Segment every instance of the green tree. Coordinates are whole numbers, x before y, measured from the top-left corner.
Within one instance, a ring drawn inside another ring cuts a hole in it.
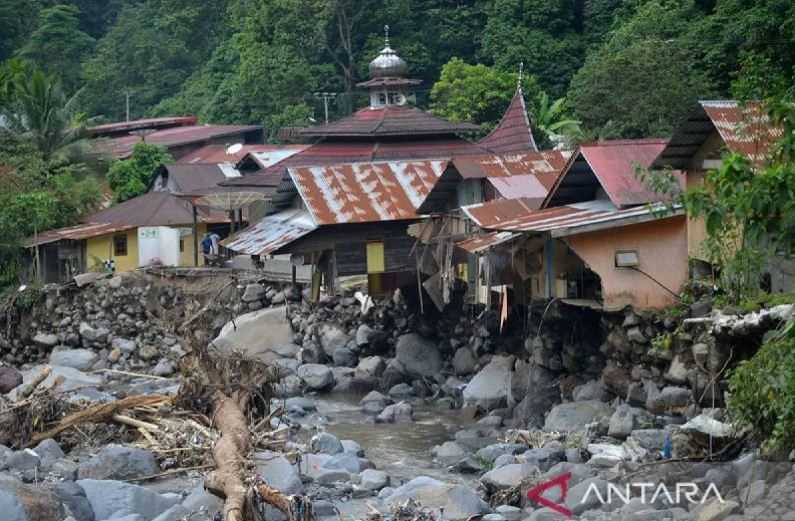
[[[537,145],[541,148],[550,148],[559,144],[571,146],[581,137],[582,133],[579,121],[568,116],[565,97],[552,101],[544,91],[539,93],[530,111],[530,116]]]
[[[19,56],[34,63],[47,72],[59,78],[66,91],[75,92],[80,84],[80,66],[81,62],[94,44],[94,39],[79,28],[79,9],[73,5],[59,4],[52,7],[46,8],[39,13],[39,21],[38,26],[28,39],[26,43],[18,52]]]
[[[145,193],[151,181],[153,173],[161,165],[174,160],[163,146],[144,143],[139,143],[134,146],[131,158],[115,162],[111,167],[107,176],[108,181],[116,202],[121,202]]]
[[[435,114],[457,122],[467,121],[481,125],[484,133],[494,128],[501,118],[515,93],[518,79],[517,74],[498,70],[481,64],[471,65],[458,58],[453,58],[443,68],[439,81],[435,83],[431,92],[432,110]],[[540,92],[534,77],[526,77],[523,81],[523,88],[527,96],[534,98]]]
[[[77,94],[68,99],[64,93],[58,80],[40,70],[18,65],[12,65],[5,82],[6,102],[2,108],[4,116],[9,123],[12,130],[33,143],[45,161],[49,161],[59,152],[74,144],[84,137],[85,120],[75,109]]]

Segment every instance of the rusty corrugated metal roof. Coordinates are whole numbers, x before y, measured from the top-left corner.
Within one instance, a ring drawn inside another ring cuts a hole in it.
[[[324,125],[306,128],[301,131],[302,136],[315,137],[354,137],[405,136],[410,137],[418,135],[444,135],[477,131],[479,126],[467,123],[454,123],[438,117],[417,108],[409,106],[386,106],[375,108],[362,108],[349,117]]]
[[[673,214],[665,211],[665,206],[661,204],[654,206],[644,205],[626,209],[618,209],[610,201],[599,200],[515,214],[512,218],[496,222],[484,221],[481,227],[494,230],[518,232],[550,232],[553,237],[560,237],[597,229],[617,227],[635,223],[682,215],[684,210],[677,208]],[[463,208],[464,213],[480,226],[478,210],[480,205],[474,205]]]
[[[418,215],[416,211],[447,166],[448,161],[404,161],[400,162],[374,162],[312,167],[295,167],[288,170],[293,182],[316,223],[320,225],[415,219]]]
[[[179,126],[155,131],[145,136],[146,143],[164,146],[168,148],[200,142],[222,137],[233,136],[237,134],[242,135],[249,132],[261,131],[262,127],[257,125],[197,125],[193,126]],[[130,156],[135,145],[143,141],[140,136],[132,135],[123,135],[119,137],[96,140],[95,147],[98,151],[108,153],[118,159],[123,159]]]
[[[471,220],[473,220],[479,227],[487,229],[496,229],[502,223],[511,221],[520,216],[526,215],[535,210],[539,209],[541,200],[525,198],[514,198],[510,199],[499,199],[487,202],[469,205],[462,208]]]
[[[514,232],[500,231],[494,231],[464,240],[456,243],[457,246],[471,253],[479,253],[490,248],[512,240],[522,235]]]
[[[63,240],[81,240],[123,231],[137,227],[133,225],[123,225],[115,224],[90,222],[74,226],[50,230],[40,233],[35,237],[28,238],[25,242],[25,247],[33,247]]]
[[[195,125],[198,121],[198,117],[194,116],[176,116],[172,117],[147,118],[129,121],[104,124],[94,126],[87,128],[88,135],[96,137],[122,133],[128,133],[135,130],[152,129],[180,126]]]
[[[317,228],[308,211],[295,209],[280,212],[266,217],[262,220],[229,237],[221,242],[223,246],[241,254],[254,255],[267,255],[277,251],[288,244],[308,234]]]
[[[518,87],[509,105],[499,123],[489,135],[480,140],[478,144],[486,148],[492,153],[499,154],[534,152],[538,150],[532,134],[532,130],[528,116],[522,89]]]
[[[471,155],[456,157],[453,160],[455,166],[463,178],[490,178],[532,175],[547,189],[551,188],[565,168],[571,152],[557,151],[544,151],[542,152],[530,152],[511,154],[503,154]]]
[[[674,133],[668,144],[652,164],[652,168],[671,168],[684,170],[701,147],[713,132],[717,131],[728,150],[745,155],[758,166],[766,160],[770,145],[783,135],[783,129],[772,124],[761,103],[757,102],[749,102],[742,105],[732,100],[718,100],[716,101],[700,101],[685,121]]]

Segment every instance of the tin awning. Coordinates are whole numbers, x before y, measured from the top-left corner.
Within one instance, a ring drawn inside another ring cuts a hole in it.
[[[267,255],[273,253],[290,243],[308,234],[317,228],[308,212],[304,210],[293,209],[280,212],[266,217],[257,223],[221,241],[221,245],[240,254],[255,255]]]

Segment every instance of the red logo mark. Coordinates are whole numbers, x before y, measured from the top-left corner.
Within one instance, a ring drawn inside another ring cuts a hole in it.
[[[528,499],[535,502],[540,505],[547,507],[561,514],[567,518],[571,518],[573,513],[563,505],[566,499],[569,487],[568,484],[571,478],[571,472],[567,472],[553,479],[543,483],[528,491],[527,495]],[[556,487],[560,488],[561,493],[560,498],[560,503],[555,503],[541,496],[548,490]]]

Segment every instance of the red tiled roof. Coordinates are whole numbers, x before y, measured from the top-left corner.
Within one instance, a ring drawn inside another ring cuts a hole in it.
[[[489,135],[480,140],[478,144],[486,148],[493,153],[498,154],[529,152],[534,152],[538,150],[534,140],[522,89],[519,87],[499,123]]]
[[[161,145],[168,148],[205,141],[211,139],[261,130],[261,126],[251,125],[244,126],[238,125],[202,125],[198,126],[182,126],[158,130],[145,136],[146,143]],[[108,153],[121,160],[130,156],[135,145],[144,140],[139,136],[128,135],[120,137],[98,140],[95,147],[100,151]]]
[[[297,167],[289,169],[289,173],[315,223],[321,225],[416,219],[418,208],[447,166],[447,161],[406,161],[402,162],[358,163],[331,166]]]
[[[302,136],[317,137],[365,137],[392,136],[447,135],[456,133],[478,131],[478,126],[467,123],[454,123],[438,117],[417,108],[408,106],[387,106],[378,108],[365,108],[356,112],[351,116],[329,124],[306,128],[301,131]]]

